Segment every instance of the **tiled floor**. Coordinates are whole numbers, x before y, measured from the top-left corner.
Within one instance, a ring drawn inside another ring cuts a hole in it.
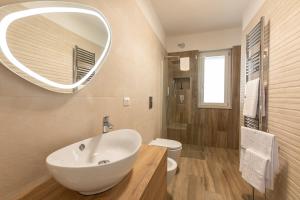
[[[241,178],[239,170],[239,159],[237,150],[218,148],[207,147],[205,148],[201,148],[191,145],[184,145],[179,165],[179,170],[168,187],[168,200],[239,200],[248,199],[244,196],[252,194],[251,187]],[[258,195],[255,200],[265,199],[261,195],[256,193]]]

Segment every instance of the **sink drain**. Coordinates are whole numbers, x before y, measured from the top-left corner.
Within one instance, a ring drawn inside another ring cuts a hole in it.
[[[98,165],[101,165],[106,164],[110,162],[109,160],[102,160],[98,162]]]
[[[79,148],[81,152],[82,151],[85,149],[85,145],[84,144],[80,144]]]

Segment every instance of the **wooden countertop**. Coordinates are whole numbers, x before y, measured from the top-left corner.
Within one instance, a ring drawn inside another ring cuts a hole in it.
[[[24,200],[109,200],[129,200],[146,199],[148,200],[153,199],[157,200],[160,199],[164,199],[167,192],[166,174],[167,166],[166,157],[167,159],[166,149],[164,148],[146,145],[142,145],[139,154],[131,172],[117,185],[109,190],[100,194],[88,196],[81,195],[77,192],[68,189],[60,185],[53,179],[51,179],[39,186],[21,199]]]

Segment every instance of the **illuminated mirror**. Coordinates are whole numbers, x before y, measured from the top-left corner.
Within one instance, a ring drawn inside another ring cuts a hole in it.
[[[110,27],[106,19],[102,13],[96,9],[75,3],[67,2],[43,1],[37,1],[23,3],[11,4],[0,8],[0,60],[3,65],[21,77],[39,86],[49,90],[64,93],[72,93],[82,88],[90,82],[96,75],[104,61],[109,51],[111,43],[111,32]]]

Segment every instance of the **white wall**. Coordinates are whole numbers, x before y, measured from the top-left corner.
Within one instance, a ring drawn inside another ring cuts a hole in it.
[[[137,3],[143,14],[148,22],[152,28],[154,32],[163,45],[164,46],[165,46],[166,36],[165,32],[155,11],[150,0],[136,0]]]
[[[171,36],[167,37],[166,42],[166,47],[168,52],[176,52],[181,51],[198,50],[202,51],[215,50],[229,48],[236,45],[240,45],[241,43],[242,30],[241,27],[237,27],[239,28],[235,28],[215,31],[207,32],[192,34],[175,36]],[[176,45],[179,43],[185,43],[185,48],[180,48]]]
[[[251,20],[255,15],[258,11],[265,1],[266,0],[251,0],[248,5],[245,11],[244,10],[243,18],[242,29],[244,30]]]
[[[44,15],[43,16],[62,27],[94,43],[99,45],[104,48],[105,44],[106,44],[108,35],[103,24],[102,24],[100,20],[93,16],[87,15],[82,15],[71,13],[57,13],[55,14],[51,13],[51,15],[46,14]]]

